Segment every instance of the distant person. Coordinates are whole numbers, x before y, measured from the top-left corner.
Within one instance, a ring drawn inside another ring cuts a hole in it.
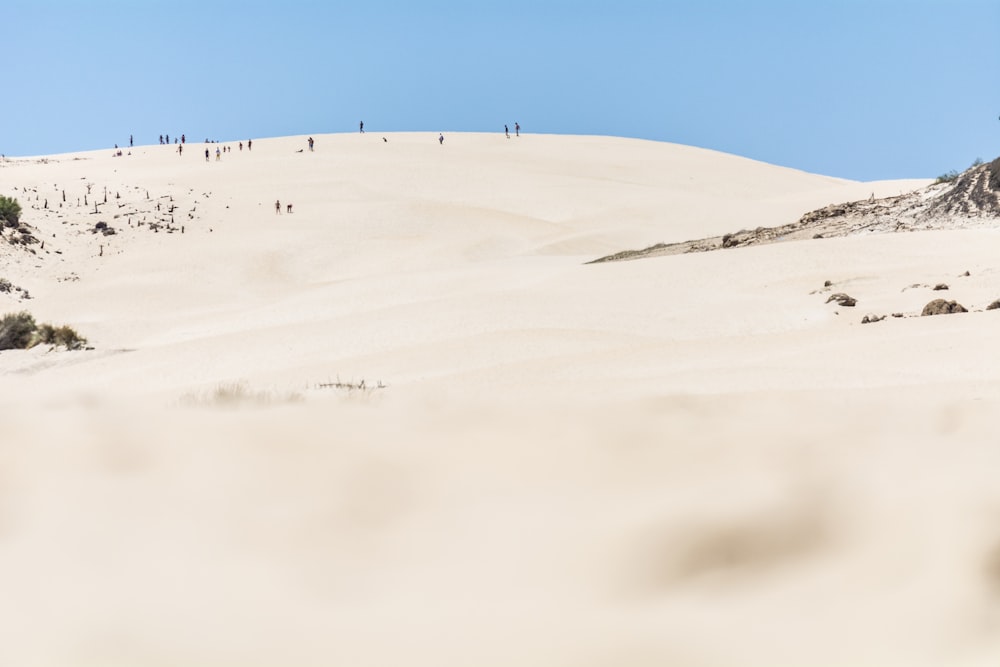
[[[182,155],[183,147],[183,145],[179,145],[178,148],[177,153],[178,151],[179,156]]]
[[[186,141],[186,136],[187,135],[183,134],[181,136],[181,142],[183,145]]]
[[[314,147],[314,139],[311,137],[308,138],[308,143],[309,151],[313,153]]]
[[[519,137],[519,132],[520,128],[519,123],[515,122],[515,128],[516,136]]]
[[[505,135],[508,140],[509,138],[509,129],[507,125],[505,123]]]
[[[252,150],[252,140],[248,140],[247,145],[248,151],[251,150]]]
[[[359,124],[359,129],[360,133],[364,133],[364,124],[362,120]]]
[[[243,143],[241,140],[239,143],[239,150],[242,151],[243,149]]]
[[[164,143],[163,138],[163,134],[159,135],[159,141],[160,145],[163,145]]]
[[[280,214],[281,212],[281,207],[280,200],[276,200],[275,204],[275,208],[276,214]]]
[[[216,147],[216,161],[219,161],[221,158],[221,152],[219,147]]]
[[[208,162],[210,158],[210,151],[207,147],[205,150],[205,156],[206,162]]]
[[[133,135],[130,134],[130,147],[133,147]]]
[[[169,144],[169,134],[165,135],[165,140],[166,144]]]
[[[287,203],[286,212],[289,214],[293,213],[292,212],[292,205],[290,202],[288,205]]]
[[[439,134],[439,144],[443,145],[444,139],[443,134]]]

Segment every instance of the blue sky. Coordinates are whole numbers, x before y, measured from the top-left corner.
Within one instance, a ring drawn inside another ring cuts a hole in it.
[[[526,132],[628,136],[700,146],[821,174],[864,180],[934,176],[1000,155],[1000,0],[533,0],[465,2],[442,0],[273,1],[183,0],[5,0],[3,10],[3,99],[0,105],[0,153],[30,155],[103,148],[128,142],[155,143],[162,133],[222,141],[283,135],[355,131],[362,118],[370,131],[500,131],[517,120]]]

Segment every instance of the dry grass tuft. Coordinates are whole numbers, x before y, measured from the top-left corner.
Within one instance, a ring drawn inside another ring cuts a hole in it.
[[[296,392],[280,392],[273,390],[262,390],[252,389],[245,380],[238,381],[221,383],[206,392],[196,392],[185,394],[181,399],[181,404],[188,407],[225,407],[230,408],[250,406],[262,407],[302,402],[303,396]]]

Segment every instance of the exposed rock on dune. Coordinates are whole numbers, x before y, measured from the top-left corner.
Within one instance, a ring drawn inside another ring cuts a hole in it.
[[[923,309],[921,315],[927,316],[968,312],[967,309],[955,301],[948,301],[944,299],[935,299],[927,304]]]
[[[774,242],[829,238],[853,235],[955,228],[990,227],[1000,224],[1000,158],[990,163],[976,165],[951,182],[937,183],[899,196],[877,199],[873,196],[869,199],[829,205],[805,214],[797,222],[773,227],[762,227],[677,243],[660,243],[641,250],[627,250],[596,259],[591,263],[637,259],[648,257],[735,248]]]
[[[854,298],[844,293],[835,293],[828,298],[826,302],[836,301],[840,306],[851,307],[855,306],[857,302]]]

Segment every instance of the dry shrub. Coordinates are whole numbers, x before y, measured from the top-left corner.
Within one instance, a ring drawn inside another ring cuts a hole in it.
[[[221,383],[207,392],[188,393],[181,397],[180,404],[189,407],[219,407],[268,406],[281,404],[296,403],[302,401],[302,396],[295,392],[279,393],[281,392],[252,389],[245,380]]]
[[[65,347],[69,350],[74,350],[79,349],[86,344],[86,339],[78,334],[75,330],[66,325],[55,327],[49,324],[43,324],[38,327],[33,340],[28,347],[38,344],[46,344]]]

